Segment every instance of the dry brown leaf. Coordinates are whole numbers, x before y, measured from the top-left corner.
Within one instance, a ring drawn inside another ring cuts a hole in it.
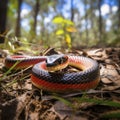
[[[40,120],[62,120],[56,112],[50,110],[46,111],[41,117],[40,115]]]
[[[24,89],[31,90],[32,90],[32,84],[30,79],[26,80],[25,84]]]
[[[89,120],[84,116],[86,115],[81,115],[82,113],[78,114],[80,115],[75,115],[77,114],[73,111],[75,110],[73,109],[70,107],[69,107],[62,102],[59,101],[58,100],[54,106],[55,111],[60,114],[61,120]],[[85,108],[88,104],[88,106],[91,104],[87,103],[86,102],[86,106],[84,103],[84,106]],[[79,107],[80,109],[80,105],[75,106],[78,108]],[[66,118],[67,115],[67,119],[62,119],[65,118]],[[83,113],[86,114],[86,113],[87,112]],[[83,109],[83,106],[81,106],[82,107]]]
[[[101,81],[105,84],[110,84],[114,82],[112,81],[107,78],[102,78]]]
[[[104,86],[106,87],[102,88],[103,92],[105,90],[113,91],[119,89],[120,89],[120,86],[116,86],[118,85],[114,86],[113,85],[111,86]]]
[[[90,56],[94,56],[101,57],[102,56],[102,52],[100,51],[102,51],[101,47],[100,49],[96,49],[87,51],[87,54]]]
[[[116,76],[119,76],[118,72],[115,69],[106,69],[106,75],[108,75],[111,76],[111,79],[114,79],[114,80],[117,79],[115,78]],[[114,78],[113,78],[114,77]]]

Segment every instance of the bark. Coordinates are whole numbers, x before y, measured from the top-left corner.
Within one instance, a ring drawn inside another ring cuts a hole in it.
[[[118,14],[118,29],[120,29],[120,0],[118,0],[118,12],[117,10]]]
[[[71,21],[74,21],[74,13],[73,4],[73,0],[71,0]]]
[[[16,28],[15,33],[16,37],[20,37],[21,35],[21,15],[20,17],[21,10],[22,0],[18,0],[18,6],[17,15]]]
[[[0,0],[0,43],[4,43],[4,36],[6,31],[6,27],[7,15],[7,10],[8,0]]]
[[[93,10],[94,12],[93,4],[93,0],[90,0],[90,10],[91,14],[90,12],[91,16],[90,15],[91,23],[91,29],[94,29],[94,18],[93,14],[94,16]]]
[[[34,16],[34,20],[33,31],[36,36],[36,30],[37,22],[37,18],[39,11],[40,5],[39,0],[36,0],[35,11]]]
[[[88,34],[89,36],[88,29],[88,20],[87,7],[87,0],[84,1],[85,6],[84,4],[85,16],[85,21],[86,21],[85,25],[86,37],[86,45],[88,42]]]
[[[103,41],[102,40],[102,21],[101,8],[101,0],[99,0],[98,3],[99,16],[99,22],[98,20],[99,28],[99,37],[98,35],[99,39],[99,42]]]

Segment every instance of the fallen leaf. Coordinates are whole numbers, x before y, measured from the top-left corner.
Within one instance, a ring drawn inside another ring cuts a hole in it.
[[[102,78],[101,81],[105,84],[110,84],[114,82],[112,81],[107,78]]]

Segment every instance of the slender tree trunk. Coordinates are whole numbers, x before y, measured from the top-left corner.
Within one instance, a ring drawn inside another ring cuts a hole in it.
[[[8,0],[0,0],[0,43],[4,43],[4,36],[6,29],[6,23],[7,19],[6,21],[7,15],[7,8]]]
[[[73,23],[74,21],[74,9],[73,6],[74,8],[73,4],[74,0],[71,0],[71,18],[70,18]],[[73,34],[70,34],[71,40],[72,43],[74,39]]]
[[[46,37],[44,37],[45,35],[45,31],[44,20],[45,18],[42,14],[42,18],[41,29],[41,38],[42,40]]]
[[[91,28],[93,31],[94,27],[94,18],[93,14],[94,16],[93,10],[94,12],[93,4],[93,0],[90,0],[90,10],[91,14],[90,12],[91,16],[90,15],[91,23]]]
[[[99,36],[99,41],[101,44],[102,40],[102,35],[103,37],[102,32],[102,21],[101,8],[101,0],[99,0],[98,3],[99,16],[99,22],[98,20],[99,28],[99,33],[98,38]]]
[[[73,0],[71,0],[71,21],[74,21],[74,13],[73,4]]]
[[[90,0],[90,16],[91,26],[91,30],[94,37],[92,38],[96,40],[97,37],[98,39],[97,32],[99,31],[96,31],[97,27],[96,25],[96,21],[97,17],[96,19],[95,14],[94,12],[96,8],[95,9],[94,3],[97,1],[95,0]]]
[[[21,22],[20,24],[21,20],[21,15],[20,17],[21,10],[22,0],[18,0],[18,4],[17,17],[16,27],[15,34],[18,38],[19,37],[21,36]]]
[[[118,14],[118,29],[120,29],[120,0],[118,0],[118,12],[117,10]]]
[[[40,0],[36,0],[35,11],[34,16],[34,20],[33,31],[35,36],[37,31],[36,30],[37,22],[37,18],[39,11],[40,4],[39,1]]]
[[[84,4],[85,16],[85,25],[86,37],[86,45],[88,42],[88,35],[89,37],[88,28],[88,20],[87,7],[87,0],[84,0]]]

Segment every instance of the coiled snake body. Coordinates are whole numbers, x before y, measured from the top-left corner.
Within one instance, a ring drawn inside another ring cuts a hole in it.
[[[100,80],[100,76],[99,67],[98,63],[94,60],[86,57],[78,56],[60,55],[42,56],[34,56],[34,57],[18,55],[14,55],[6,57],[5,61],[5,65],[8,69],[9,68],[15,64],[18,60],[18,64],[15,67],[15,69],[21,69],[30,66],[30,65],[34,65],[32,69],[31,80],[33,84],[34,85],[39,88],[44,90],[56,92],[74,92],[83,90],[87,90],[93,88],[95,88],[98,84]],[[60,72],[54,72],[56,71],[60,71],[58,70],[63,69],[68,65],[69,65],[77,68],[82,70],[83,71],[75,72],[71,72],[66,73]]]

